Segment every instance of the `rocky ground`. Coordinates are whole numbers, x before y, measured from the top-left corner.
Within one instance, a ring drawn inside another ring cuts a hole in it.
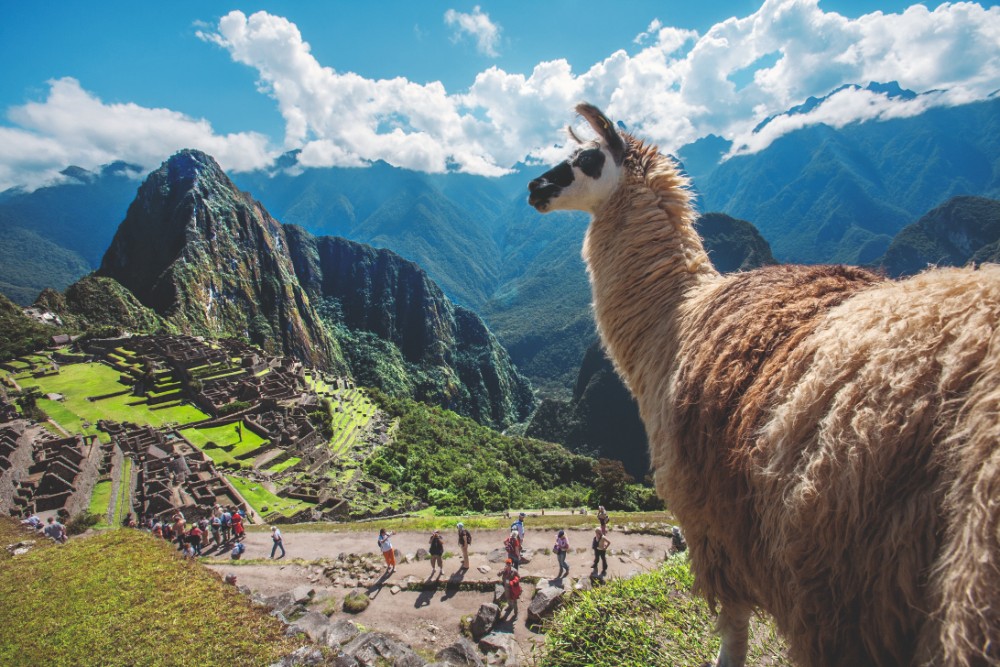
[[[323,532],[285,532],[286,558],[270,560],[271,542],[269,533],[249,533],[246,539],[247,550],[239,565],[223,559],[207,565],[222,576],[235,575],[239,585],[248,587],[258,598],[278,596],[296,589],[312,591],[306,609],[328,614],[332,622],[346,620],[397,639],[426,656],[432,656],[459,639],[461,618],[475,616],[482,606],[494,600],[494,587],[506,556],[501,547],[507,531],[474,531],[469,570],[461,571],[461,557],[454,530],[445,534],[444,573],[432,576],[429,561],[418,558],[418,552],[428,547],[429,532],[398,532],[391,540],[400,555],[396,572],[387,575],[376,542],[378,526],[374,523],[371,532],[347,533]],[[555,555],[548,553],[555,539],[555,531],[532,531],[529,525],[525,539],[528,561],[522,564],[521,573],[526,580],[517,622],[499,622],[493,630],[513,637],[520,664],[526,664],[534,646],[545,640],[540,627],[528,624],[528,608],[537,589],[548,589],[549,596],[560,589],[590,587],[592,530],[567,530],[571,553],[568,559],[572,576],[560,581],[553,578],[559,570]],[[667,536],[612,531],[608,577],[627,577],[657,567],[665,558],[671,543]],[[343,610],[343,598],[353,591],[359,591],[370,599],[366,610],[352,615]]]

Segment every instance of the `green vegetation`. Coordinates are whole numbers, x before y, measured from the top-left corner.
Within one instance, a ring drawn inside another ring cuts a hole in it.
[[[63,330],[40,323],[24,315],[20,308],[4,295],[0,293],[0,361],[5,361],[41,348],[49,344],[51,336],[65,332]],[[7,292],[11,290],[0,281],[0,292]]]
[[[530,507],[577,507],[586,505],[595,479],[593,459],[569,453],[558,445],[525,438],[504,436],[469,419],[448,411],[406,399],[395,399],[374,391],[373,396],[383,409],[399,421],[395,437],[366,461],[365,468],[368,473],[446,512],[501,510],[515,505]]]
[[[345,612],[354,614],[362,612],[369,606],[370,602],[369,598],[363,592],[357,591],[353,591],[346,595],[343,601],[343,608]]]
[[[227,475],[228,480],[251,506],[259,516],[264,517],[274,512],[287,516],[292,515],[313,505],[301,500],[282,498],[264,488],[260,483],[248,481],[238,477]]]
[[[96,424],[99,419],[107,419],[159,426],[170,424],[182,424],[208,419],[207,415],[193,406],[181,404],[153,409],[145,404],[135,404],[135,398],[128,393],[92,401],[87,398],[118,393],[128,387],[119,382],[120,373],[104,364],[92,362],[62,366],[56,375],[23,378],[19,381],[24,388],[37,387],[42,394],[57,393],[64,395],[64,401],[57,404],[46,399],[38,399],[39,406],[66,430],[72,433],[81,432],[97,435]],[[83,422],[89,422],[90,427],[84,427]]]
[[[651,667],[673,667],[701,665],[714,659],[719,647],[719,640],[714,631],[715,618],[703,600],[690,593],[693,580],[686,553],[672,558],[659,570],[624,580],[612,580],[606,585],[591,591],[568,594],[566,607],[552,617],[539,667],[576,667],[583,664],[598,667],[619,667],[623,665],[641,665]],[[784,647],[770,624],[753,619],[748,664],[791,665],[784,656]]]
[[[296,648],[296,641],[283,637],[283,625],[258,609],[232,587],[223,585],[217,576],[194,562],[184,561],[163,540],[154,540],[138,531],[112,531],[57,547],[49,546],[11,559],[0,549],[4,563],[0,576],[0,665],[267,665]],[[3,535],[13,531],[5,518]],[[30,594],[24,587],[31,581]]]
[[[301,461],[301,458],[292,456],[281,462],[267,468],[267,470],[273,473],[279,473],[295,465]]]
[[[89,513],[96,515],[101,517],[95,527],[104,528],[108,527],[107,516],[111,499],[111,494],[113,486],[111,480],[99,482],[95,485],[88,510]]]
[[[217,465],[229,465],[235,467],[241,467],[241,460],[268,442],[247,428],[244,422],[239,422],[242,434],[242,441],[236,427],[236,423],[210,427],[185,429],[180,432],[182,436],[194,445],[205,452]],[[247,466],[251,465],[253,460],[247,460]]]

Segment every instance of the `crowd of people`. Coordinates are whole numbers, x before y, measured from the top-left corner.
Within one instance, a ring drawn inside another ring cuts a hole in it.
[[[142,515],[137,518],[131,512],[123,522],[123,526],[144,530],[150,533],[153,537],[176,543],[178,550],[186,557],[193,558],[210,553],[224,553],[228,551],[233,559],[239,559],[244,551],[245,524],[248,520],[246,510],[241,508],[216,504],[209,515],[189,521],[180,510],[174,512],[169,519]]]

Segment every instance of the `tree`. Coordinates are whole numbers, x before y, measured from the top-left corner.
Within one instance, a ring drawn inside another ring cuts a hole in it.
[[[597,478],[591,497],[591,505],[602,505],[609,509],[634,509],[629,486],[635,480],[625,469],[621,461],[603,458],[599,458],[594,465],[594,472]]]

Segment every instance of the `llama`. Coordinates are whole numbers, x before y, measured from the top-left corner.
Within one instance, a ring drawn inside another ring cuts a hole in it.
[[[600,336],[619,373],[637,399],[648,434],[657,490],[685,528],[696,589],[717,610],[722,645],[716,665],[730,667],[745,664],[750,614],[769,613],[788,643],[790,659],[803,666],[930,665],[1000,665],[1000,266],[930,270],[905,281],[891,281],[863,269],[840,266],[778,266],[722,276],[713,268],[696,232],[688,182],[668,156],[615,127],[598,108],[583,103],[576,108],[599,136],[584,142],[572,156],[529,184],[529,202],[540,212],[571,208],[592,214],[583,247]]]

